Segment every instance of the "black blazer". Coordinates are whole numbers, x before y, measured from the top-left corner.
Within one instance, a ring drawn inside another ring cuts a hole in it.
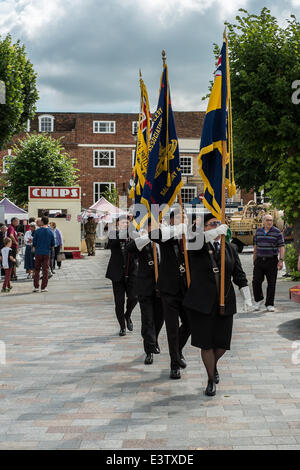
[[[211,314],[215,306],[219,301],[212,262],[208,250],[209,244],[205,244],[201,250],[190,251],[189,255],[191,276],[191,284],[184,298],[183,305],[188,308],[198,311],[205,314]],[[235,293],[232,281],[240,288],[247,286],[248,282],[245,274],[242,268],[240,260],[237,251],[231,244],[226,242],[225,249],[225,315],[232,315],[236,313],[236,300]],[[216,262],[220,270],[220,255],[216,255]]]
[[[138,267],[136,284],[135,285],[138,297],[144,297],[151,296],[154,292],[156,287],[154,266],[153,247],[151,243],[148,243],[141,251],[137,248],[134,239],[128,243],[127,250],[131,253],[135,253],[138,259]],[[149,265],[149,261],[153,263],[152,265]]]
[[[157,286],[162,295],[163,294],[176,295],[185,293],[186,287],[186,273],[180,274],[180,265],[184,265],[184,257],[181,251],[179,240],[174,238],[164,241],[162,239],[161,229],[157,229],[149,232],[149,238],[160,245],[160,261]]]
[[[133,276],[137,274],[137,259],[135,254],[128,252],[127,247],[130,242],[129,240],[119,239],[119,231],[111,231],[108,236],[109,238],[108,247],[111,251],[111,256],[108,265],[105,277],[115,282],[121,281],[126,275]],[[123,253],[121,246],[122,242],[126,245]]]

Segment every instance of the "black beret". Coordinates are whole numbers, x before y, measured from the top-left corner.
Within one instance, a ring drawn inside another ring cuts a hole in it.
[[[216,218],[213,214],[209,213],[206,213],[204,216],[204,225],[206,225],[208,221],[214,218]]]

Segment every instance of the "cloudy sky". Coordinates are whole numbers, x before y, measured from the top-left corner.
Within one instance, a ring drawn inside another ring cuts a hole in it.
[[[24,44],[38,74],[38,86],[40,94],[38,111],[138,112],[139,102],[138,71],[141,67],[148,92],[152,109],[156,108],[161,70],[161,50],[166,49],[173,105],[174,110],[198,110],[206,108],[201,97],[207,93],[208,85],[214,71],[213,42],[221,43],[225,20],[233,20],[239,8],[245,8],[252,13],[258,13],[263,6],[270,7],[273,14],[282,22],[293,12],[300,19],[300,0],[92,0],[0,0],[0,30],[2,34],[11,33],[14,39],[20,39]]]

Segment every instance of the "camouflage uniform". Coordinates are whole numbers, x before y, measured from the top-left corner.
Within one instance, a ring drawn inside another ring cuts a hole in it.
[[[90,256],[95,256],[95,245],[96,233],[97,223],[93,220],[95,219],[90,219],[84,226],[85,234],[85,238],[88,254]]]

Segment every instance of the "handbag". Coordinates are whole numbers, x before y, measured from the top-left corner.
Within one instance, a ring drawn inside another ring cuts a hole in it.
[[[60,262],[64,261],[66,258],[64,253],[59,253],[57,256],[57,261]]]

